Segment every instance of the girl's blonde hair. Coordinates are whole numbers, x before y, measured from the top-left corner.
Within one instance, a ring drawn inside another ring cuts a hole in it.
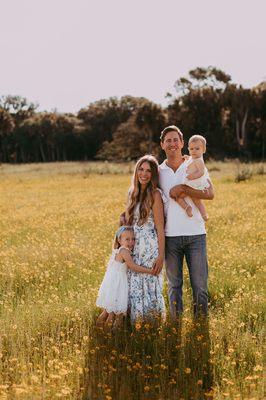
[[[139,212],[139,218],[138,225],[143,225],[147,221],[149,214],[154,202],[154,194],[157,188],[159,183],[159,179],[158,162],[154,156],[150,155],[145,155],[137,161],[132,179],[132,183],[129,192],[128,204],[126,210],[126,219],[128,224],[131,225],[133,224],[134,212],[137,203],[140,203]],[[137,174],[138,170],[145,161],[150,165],[151,173],[151,180],[147,185],[143,193],[141,193],[141,186]]]
[[[113,249],[117,249],[121,247],[121,245],[119,241],[122,234],[126,231],[130,231],[134,232],[133,227],[131,226],[126,226],[124,225],[119,227],[115,235],[115,236],[113,244]]]
[[[190,138],[188,142],[188,146],[191,142],[200,141],[202,143],[204,150],[205,153],[206,149],[206,139],[201,135],[194,135],[191,137]]]

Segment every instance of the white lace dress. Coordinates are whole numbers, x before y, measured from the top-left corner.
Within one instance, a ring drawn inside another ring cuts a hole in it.
[[[113,250],[113,252],[108,263],[104,278],[100,287],[96,303],[97,306],[105,309],[108,313],[113,312],[116,314],[122,313],[126,313],[128,306],[128,292],[127,269],[127,264],[115,260],[115,257],[123,247],[118,248],[120,249]]]
[[[162,294],[163,282],[163,276],[162,272],[157,276],[134,272],[128,269],[129,299],[129,312],[132,323],[138,319],[149,319],[159,315],[160,316],[165,314],[165,308],[164,299]],[[134,214],[133,226],[135,238],[135,246],[133,252],[133,261],[137,264],[151,269],[155,260],[158,256],[158,240],[152,210],[146,223],[140,226],[138,225],[139,215],[139,203],[136,207]]]
[[[204,167],[204,174],[199,178],[191,180],[187,179],[188,172],[186,172],[186,175],[182,183],[188,186],[198,190],[203,190],[209,187],[210,186],[208,180],[210,180],[210,177],[208,171],[206,167]],[[185,162],[187,163],[186,168],[195,160],[191,157]],[[201,158],[203,162],[203,157],[201,157]]]

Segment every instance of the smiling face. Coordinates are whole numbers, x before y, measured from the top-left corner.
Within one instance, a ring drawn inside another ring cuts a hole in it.
[[[142,187],[146,187],[151,180],[152,174],[151,166],[150,166],[149,162],[146,161],[141,164],[140,165],[137,170],[137,177],[139,182]]]
[[[205,150],[203,143],[199,140],[195,140],[190,142],[188,147],[189,153],[192,158],[200,158],[204,154]]]
[[[134,233],[134,232],[130,230],[123,231],[119,238],[119,242],[121,246],[125,247],[129,250],[132,251],[134,247],[135,242]]]
[[[184,143],[177,131],[169,131],[171,132],[167,132],[161,144],[162,149],[165,151],[167,157],[172,158],[176,156],[176,155],[180,156],[181,155],[181,151],[184,145]]]

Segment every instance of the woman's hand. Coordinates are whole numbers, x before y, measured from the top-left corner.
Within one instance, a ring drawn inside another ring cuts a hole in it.
[[[126,216],[124,211],[120,216],[119,223],[120,226],[126,225]]]
[[[161,271],[163,267],[164,259],[163,257],[159,256],[158,256],[154,262],[153,267],[154,272],[155,270],[155,275],[158,275]]]

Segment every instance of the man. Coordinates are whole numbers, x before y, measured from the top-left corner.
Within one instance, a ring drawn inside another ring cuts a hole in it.
[[[197,207],[195,206],[190,197],[201,199],[213,199],[214,195],[211,183],[209,188],[203,191],[194,189],[182,184],[184,178],[186,174],[187,162],[181,152],[184,146],[183,135],[179,128],[173,125],[165,128],[161,134],[161,147],[165,152],[167,159],[159,166],[160,186],[163,191],[166,222],[165,230],[166,242],[165,248],[166,270],[171,317],[176,317],[183,312],[182,290],[183,282],[183,261],[185,256],[187,262],[193,294],[194,313],[196,317],[202,314],[207,315],[208,305],[208,291],[207,287],[208,269],[206,247],[206,234],[204,222]],[[179,196],[184,196],[192,208],[193,216],[189,217],[181,207],[175,200]]]

